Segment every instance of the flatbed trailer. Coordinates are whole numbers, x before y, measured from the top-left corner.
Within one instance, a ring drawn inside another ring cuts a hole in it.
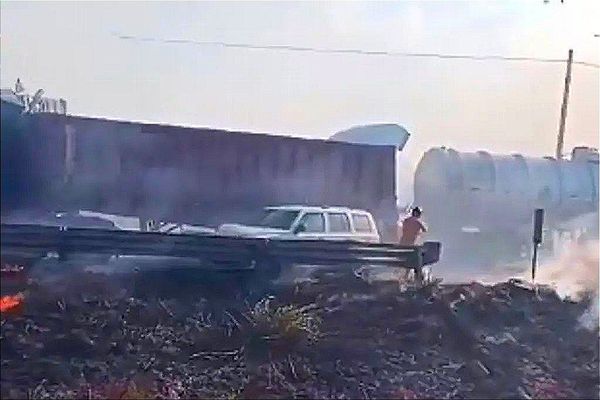
[[[79,228],[69,228],[54,226],[1,224],[1,251],[3,260],[31,260],[42,259],[52,253],[63,261],[76,254],[95,254],[109,256],[139,256],[183,258],[197,260],[199,265],[221,271],[233,272],[242,271],[253,271],[275,279],[284,267],[294,264],[309,264],[317,266],[350,265],[373,265],[413,269],[417,277],[421,276],[422,267],[438,262],[442,245],[438,242],[427,242],[420,246],[404,246],[388,243],[365,243],[353,241],[297,240],[227,237],[215,235],[166,234],[162,233]]]

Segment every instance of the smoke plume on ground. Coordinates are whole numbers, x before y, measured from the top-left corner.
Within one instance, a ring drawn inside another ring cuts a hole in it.
[[[545,283],[551,285],[561,297],[569,298],[575,301],[590,299],[590,306],[580,319],[581,326],[591,329],[598,326],[599,304],[599,240],[590,240],[583,243],[573,243],[569,245],[564,253],[557,259],[540,266],[538,275],[535,280],[539,283]]]
[[[599,245],[598,241],[588,241],[581,244],[570,244],[564,253],[557,259],[544,264],[540,266],[537,278],[538,283],[546,283],[551,285],[556,288],[557,293],[563,297],[568,297],[574,300],[581,300],[583,297],[592,293],[598,293],[598,285]]]

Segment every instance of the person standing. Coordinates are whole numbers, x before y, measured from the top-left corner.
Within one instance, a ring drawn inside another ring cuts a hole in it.
[[[422,212],[419,207],[414,207],[411,213],[411,216],[405,219],[402,223],[400,243],[402,245],[411,246],[415,245],[417,239],[421,233],[428,232],[425,226],[420,219]]]
[[[15,94],[20,95],[24,94],[25,89],[21,81],[20,82],[20,78],[17,78],[17,80],[15,84],[15,91],[14,89]]]

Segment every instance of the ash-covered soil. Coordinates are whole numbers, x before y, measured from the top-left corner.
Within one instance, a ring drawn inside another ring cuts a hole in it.
[[[27,284],[23,306],[1,314],[1,398],[18,398],[333,398],[367,399],[396,398],[599,398],[598,332],[581,328],[579,321],[589,302],[562,301],[553,291],[543,287],[537,293],[525,284],[511,281],[490,286],[477,284],[445,286],[434,284],[421,288],[402,287],[396,282],[367,283],[351,274],[325,276],[298,284],[282,284],[257,293],[241,279],[222,279],[217,282],[185,276],[106,275],[97,273],[75,272],[66,278]]]

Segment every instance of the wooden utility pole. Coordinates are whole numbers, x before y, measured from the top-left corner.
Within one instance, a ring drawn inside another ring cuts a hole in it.
[[[569,93],[571,79],[571,75],[573,56],[573,50],[569,48],[568,56],[564,90],[563,95],[563,99],[561,109],[558,138],[557,137],[556,158],[557,160],[561,159],[563,154],[564,139],[564,135],[567,113],[567,109]]]

